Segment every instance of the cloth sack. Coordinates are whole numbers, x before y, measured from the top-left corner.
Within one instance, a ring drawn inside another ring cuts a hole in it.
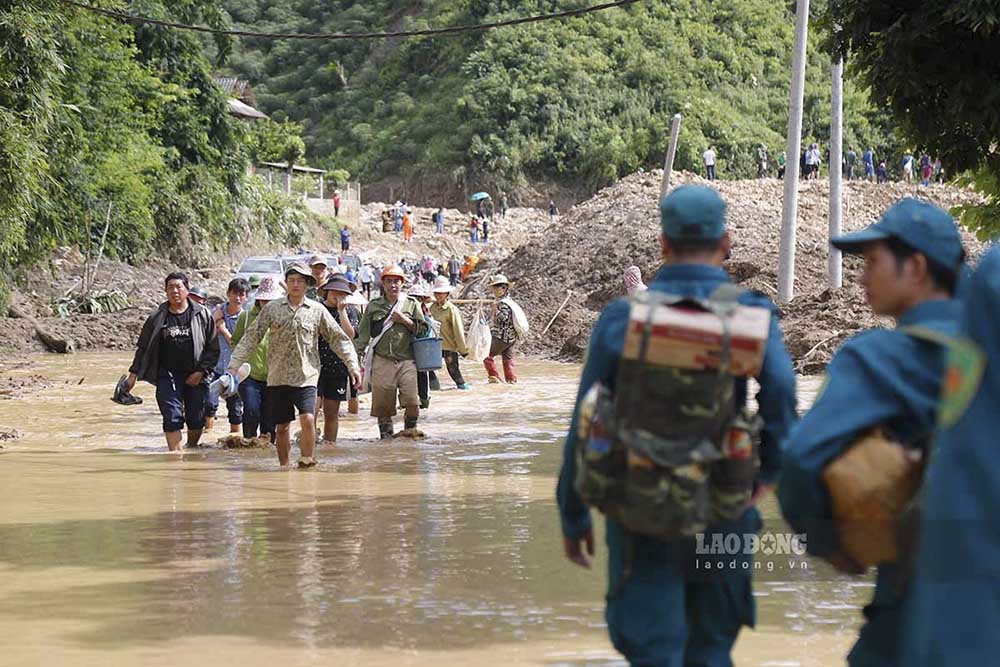
[[[489,326],[484,317],[482,311],[482,305],[478,306],[469,331],[467,339],[469,353],[469,357],[476,362],[483,362],[489,355],[492,342],[492,335]]]
[[[530,330],[530,324],[523,309],[512,299],[507,297],[500,301],[509,306],[512,312],[513,318],[513,324],[519,339],[523,339]]]

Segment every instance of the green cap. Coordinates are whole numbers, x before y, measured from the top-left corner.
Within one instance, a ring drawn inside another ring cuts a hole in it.
[[[833,238],[830,244],[846,253],[862,253],[866,244],[895,237],[943,267],[956,272],[960,269],[964,261],[964,252],[960,235],[954,220],[947,211],[930,203],[912,198],[904,198],[889,208],[877,222],[860,231]]]
[[[663,233],[668,239],[679,241],[711,241],[720,239],[726,231],[725,217],[726,205],[716,190],[710,187],[698,185],[682,185],[670,192],[660,203],[661,224]]]
[[[256,275],[250,275],[248,282],[251,288],[256,288],[260,286],[261,280],[260,276]]]

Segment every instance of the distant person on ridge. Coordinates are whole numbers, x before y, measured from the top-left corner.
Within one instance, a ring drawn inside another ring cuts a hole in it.
[[[710,145],[707,150],[702,155],[706,171],[706,178],[711,181],[716,180],[716,154],[713,146]]]
[[[862,161],[864,166],[865,176],[865,180],[872,181],[875,176],[874,153],[873,148],[868,148],[862,155]]]

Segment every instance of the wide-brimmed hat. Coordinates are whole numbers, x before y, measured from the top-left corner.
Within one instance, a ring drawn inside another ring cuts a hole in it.
[[[390,265],[383,268],[381,276],[382,281],[389,277],[397,277],[405,282],[406,276],[402,268],[397,265]]]
[[[262,301],[269,301],[284,297],[284,292],[278,283],[271,277],[264,277],[260,282],[259,286],[255,295],[255,300]]]
[[[490,284],[491,287],[496,286],[508,286],[509,282],[506,276],[502,274],[497,274],[491,279]]]
[[[421,283],[417,283],[410,288],[408,292],[408,296],[413,297],[428,298],[430,297],[430,293],[426,285]]]
[[[336,274],[330,278],[322,285],[321,289],[329,291],[330,290],[341,292],[348,294],[353,292],[350,282],[342,275]]]
[[[453,289],[449,279],[444,276],[438,276],[434,282],[432,292],[435,293],[451,293]]]
[[[288,276],[294,273],[302,276],[307,279],[307,282],[311,285],[315,285],[316,281],[309,268],[301,264],[296,263],[291,265],[285,270],[284,275],[287,281]]]
[[[328,266],[328,261],[324,256],[317,254],[313,254],[309,261],[309,266],[314,266],[319,265]]]

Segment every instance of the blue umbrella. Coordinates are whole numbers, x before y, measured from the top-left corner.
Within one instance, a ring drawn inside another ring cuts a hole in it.
[[[469,201],[478,201],[486,199],[490,199],[492,197],[488,193],[484,192],[477,192],[469,197]]]

